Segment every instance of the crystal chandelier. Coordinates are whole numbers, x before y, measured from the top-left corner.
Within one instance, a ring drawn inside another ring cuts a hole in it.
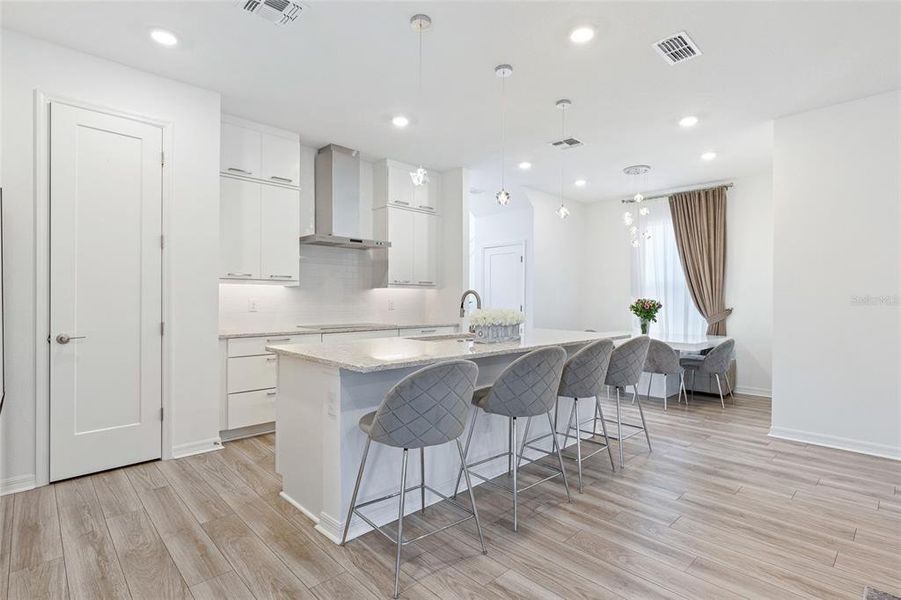
[[[432,22],[431,18],[424,14],[416,14],[410,18],[410,25],[413,30],[418,33],[418,96],[419,112],[422,114],[422,34],[431,28]],[[410,172],[411,179],[414,186],[419,187],[428,184],[430,180],[428,172],[420,163],[419,167],[414,171]]]
[[[630,200],[623,200],[623,203],[634,204],[638,205],[637,211],[637,215],[631,210],[627,210],[623,215],[623,223],[628,229],[630,236],[630,243],[633,248],[638,248],[642,239],[647,240],[651,239],[651,234],[648,230],[640,231],[640,225],[643,217],[647,217],[650,213],[649,207],[642,205],[645,200],[645,196],[638,190]],[[623,173],[630,176],[641,178],[640,185],[635,187],[643,187],[645,176],[652,168],[647,165],[633,165],[623,169]]]

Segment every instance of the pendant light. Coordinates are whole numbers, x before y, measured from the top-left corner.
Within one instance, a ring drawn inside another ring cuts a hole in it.
[[[560,197],[561,203],[559,207],[555,212],[560,219],[564,220],[568,217],[570,213],[569,209],[565,205],[564,191],[565,173],[565,157],[561,153],[560,172]],[[566,110],[571,104],[570,99],[561,99],[556,102],[555,106],[561,111],[561,139],[566,140],[565,119]]]
[[[501,123],[501,188],[496,195],[496,200],[499,205],[504,206],[509,205],[511,199],[509,193],[505,188],[505,118],[506,114],[505,91],[505,81],[513,74],[513,69],[511,65],[507,64],[496,65],[495,72],[496,76],[501,79],[501,102],[502,106]]]
[[[623,215],[623,219],[624,225],[628,228],[630,235],[630,243],[633,248],[639,248],[641,239],[647,240],[651,238],[650,232],[646,229],[640,233],[640,227],[643,221],[642,217],[647,217],[650,213],[650,209],[643,205],[645,197],[640,190],[646,188],[645,181],[646,175],[652,168],[648,165],[640,164],[629,166],[623,169],[623,173],[634,178],[638,179],[638,184],[632,187],[637,190],[632,198],[622,202],[636,205],[635,209],[626,211]]]
[[[421,116],[422,113],[422,50],[423,32],[429,30],[432,24],[431,18],[424,14],[416,14],[410,18],[410,25],[412,30],[418,33],[419,42],[418,51],[418,111]],[[415,187],[418,187],[429,184],[429,176],[428,171],[420,164],[418,168],[410,173],[411,179]]]

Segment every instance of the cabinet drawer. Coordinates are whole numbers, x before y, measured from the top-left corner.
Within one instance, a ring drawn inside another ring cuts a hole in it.
[[[438,335],[456,333],[457,331],[457,327],[451,326],[446,326],[442,327],[409,328],[403,328],[399,330],[399,337],[408,337],[430,335]]]
[[[275,388],[277,384],[277,356],[273,354],[268,355],[233,358],[228,359],[227,374],[227,393],[232,393]]]
[[[399,334],[397,329],[391,329],[389,330],[354,332],[331,333],[326,333],[322,335],[323,342],[336,342],[336,343],[352,341],[362,339],[367,339],[391,337],[395,337]]]
[[[299,343],[313,343],[321,341],[320,334],[304,334],[306,335],[260,337],[246,338],[234,338],[228,340],[228,358],[268,354],[264,348],[268,345],[292,344]]]
[[[275,421],[275,408],[276,392],[275,389],[228,394],[228,428],[233,429]]]

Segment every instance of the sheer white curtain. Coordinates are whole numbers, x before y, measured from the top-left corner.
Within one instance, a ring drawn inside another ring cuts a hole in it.
[[[647,216],[639,216],[637,206],[631,204],[631,210],[635,216],[641,241],[639,247],[632,250],[632,298],[652,298],[661,302],[663,306],[657,317],[657,322],[651,324],[650,334],[663,337],[704,335],[708,325],[693,303],[685,279],[676,244],[670,210],[666,199],[643,202],[650,212]],[[641,234],[646,231],[651,235],[650,239],[644,239]]]

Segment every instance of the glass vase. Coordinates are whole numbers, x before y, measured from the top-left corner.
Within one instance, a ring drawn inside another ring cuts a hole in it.
[[[642,335],[647,335],[649,332],[650,324],[650,320],[642,319],[640,321],[640,330]]]

